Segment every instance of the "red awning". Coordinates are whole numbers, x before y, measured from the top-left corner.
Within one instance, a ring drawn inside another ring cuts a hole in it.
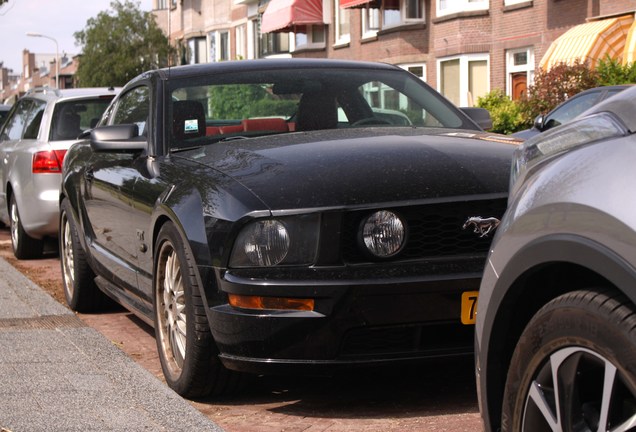
[[[293,31],[293,26],[299,26],[317,24],[324,24],[322,6],[322,0],[270,0],[262,17],[261,26],[261,33]]]
[[[340,8],[346,9],[347,8],[354,8],[364,6],[369,3],[373,3],[373,0],[340,0]]]

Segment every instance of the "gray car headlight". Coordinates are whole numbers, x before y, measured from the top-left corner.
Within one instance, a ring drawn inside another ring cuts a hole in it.
[[[375,257],[380,258],[388,258],[393,256],[399,252],[404,245],[406,236],[406,225],[398,215],[390,211],[382,210],[374,213],[365,218],[360,225],[359,240],[369,253]]]
[[[260,267],[269,267],[279,265],[309,265],[314,262],[317,250],[319,231],[319,215],[304,215],[252,221],[243,228],[238,235],[231,254],[229,266],[235,268]]]
[[[575,120],[559,127],[533,137],[516,149],[514,153],[511,167],[510,188],[511,194],[517,180],[526,176],[527,172],[544,160],[573,148],[608,138],[627,135],[628,131],[617,118],[608,113],[600,113]]]

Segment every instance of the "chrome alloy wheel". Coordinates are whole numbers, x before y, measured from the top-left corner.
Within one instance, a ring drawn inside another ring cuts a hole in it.
[[[178,373],[184,366],[184,361],[186,353],[186,312],[185,287],[180,263],[176,252],[170,242],[166,241],[162,244],[159,254],[156,300],[156,311],[159,325],[161,348],[169,362],[170,369]]]
[[[75,285],[75,265],[74,256],[71,227],[65,212],[62,216],[61,243],[60,241],[61,248],[62,270],[64,282],[64,287],[67,292],[67,298],[72,298],[74,293]]]
[[[18,211],[17,204],[12,199],[10,209],[10,219],[11,223],[10,224],[11,238],[13,245],[14,250],[17,250],[19,246],[19,233],[20,219]]]
[[[636,395],[632,386],[624,379],[619,370],[612,362],[592,350],[581,347],[564,347],[552,353],[539,370],[527,391],[521,430],[528,432],[543,431],[628,431],[636,426]]]

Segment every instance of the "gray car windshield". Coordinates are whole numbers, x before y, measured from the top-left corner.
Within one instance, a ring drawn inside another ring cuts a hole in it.
[[[456,108],[416,77],[404,71],[358,69],[324,69],[318,68],[263,71],[228,74],[216,74],[180,82],[172,82],[170,101],[171,148],[186,147],[237,137],[246,137],[268,134],[329,129],[384,126],[401,127],[474,128]]]

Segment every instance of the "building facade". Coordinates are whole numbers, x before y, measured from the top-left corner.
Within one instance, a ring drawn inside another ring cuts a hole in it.
[[[636,0],[268,0],[155,0],[153,13],[157,16],[160,26],[181,51],[183,62],[190,63],[272,57],[312,57],[379,61],[397,65],[413,72],[460,106],[471,106],[481,96],[493,89],[502,89],[514,100],[523,95],[542,59],[556,40],[570,29],[585,23],[617,16],[627,16],[633,22]]]

